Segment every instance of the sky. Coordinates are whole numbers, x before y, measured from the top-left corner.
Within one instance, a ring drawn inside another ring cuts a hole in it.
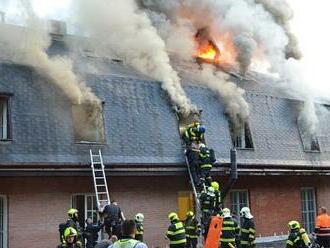
[[[328,74],[329,69],[330,47],[330,16],[329,12],[330,6],[330,1],[324,0],[315,0],[311,1],[307,0],[288,0],[289,3],[294,12],[294,17],[290,24],[293,31],[298,36],[299,45],[303,53],[303,58],[301,62],[303,70],[304,78],[308,81],[308,85],[315,94],[330,98],[330,80]],[[73,2],[72,0],[32,0],[33,7],[37,15],[44,18],[65,20],[69,18],[67,9],[68,10]],[[9,2],[14,2],[16,1],[0,0],[0,12],[6,5],[6,11],[9,16],[14,14],[18,4],[9,4]]]

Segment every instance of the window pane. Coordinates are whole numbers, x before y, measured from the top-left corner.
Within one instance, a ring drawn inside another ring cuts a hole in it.
[[[242,191],[233,191],[230,193],[231,199],[231,209],[233,217],[235,217],[239,223],[240,224],[242,220],[241,221],[240,214],[240,210],[243,206],[244,207],[248,206],[248,191],[244,190],[240,190]]]
[[[302,210],[303,224],[305,228],[309,233],[313,231],[315,222],[316,209],[315,198],[315,192],[313,188],[306,188],[301,190],[301,196]]]

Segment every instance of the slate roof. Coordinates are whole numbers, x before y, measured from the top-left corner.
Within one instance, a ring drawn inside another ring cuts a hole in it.
[[[9,142],[0,142],[0,165],[23,164],[89,164],[89,149],[102,149],[105,163],[135,166],[142,164],[175,166],[184,163],[184,159],[176,116],[160,83],[151,80],[124,65],[99,59],[98,63],[105,65],[103,69],[94,74],[91,59],[94,64],[96,59],[82,58],[76,69],[99,98],[104,101],[104,114],[106,141],[103,145],[74,143],[73,134],[73,123],[70,103],[58,88],[31,68],[5,63],[0,64],[0,92],[12,92],[11,104],[13,140]],[[249,102],[251,112],[249,123],[253,135],[254,150],[238,150],[238,162],[243,165],[268,166],[284,166],[288,165],[311,166],[330,166],[330,111],[324,110],[320,119],[320,127],[318,137],[321,149],[321,153],[310,153],[304,151],[296,123],[299,101],[282,97],[275,91],[260,87],[254,83],[243,81],[238,82],[246,91],[245,99]],[[224,109],[216,94],[207,88],[192,84],[185,79],[184,88],[191,100],[203,110],[202,118],[207,128],[206,139],[209,146],[215,149],[218,159],[222,162],[229,162],[229,151],[232,145],[227,120],[224,114]],[[60,48],[54,45],[52,53]]]

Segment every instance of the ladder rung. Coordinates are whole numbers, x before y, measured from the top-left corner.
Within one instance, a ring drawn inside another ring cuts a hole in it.
[[[94,169],[94,171],[102,171],[102,169]]]
[[[107,192],[99,192],[97,193],[98,195],[103,194],[107,194]]]
[[[98,187],[105,187],[107,185],[103,184],[101,185],[95,185]]]
[[[107,202],[109,200],[107,200],[101,199],[103,200],[99,200],[99,202]]]
[[[98,161],[97,162],[93,162],[94,166],[95,164],[99,165],[97,164],[101,165],[102,163]]]
[[[104,179],[104,177],[95,177],[96,180]]]

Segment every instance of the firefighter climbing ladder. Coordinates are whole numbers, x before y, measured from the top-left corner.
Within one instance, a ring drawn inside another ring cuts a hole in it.
[[[101,150],[98,150],[98,154],[93,154],[92,150],[90,150],[91,167],[92,169],[94,185],[95,192],[97,204],[98,209],[100,210],[106,205],[110,204],[109,192],[108,189],[107,182],[105,174],[103,160],[101,152]]]

